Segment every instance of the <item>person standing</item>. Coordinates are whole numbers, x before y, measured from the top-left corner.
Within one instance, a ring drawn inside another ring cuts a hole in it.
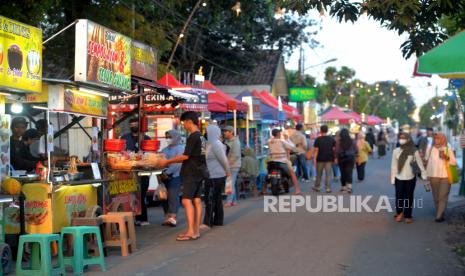
[[[241,145],[238,137],[234,135],[234,128],[231,126],[225,126],[223,130],[225,141],[229,148],[228,159],[229,166],[231,170],[232,186],[232,194],[228,195],[227,202],[224,206],[233,206],[237,205],[237,194],[236,183],[238,175],[241,165]]]
[[[303,129],[302,123],[301,125],[300,123],[296,125],[295,130],[290,137],[290,141],[295,145],[296,150],[295,150],[297,157],[296,163],[297,167],[297,171],[296,174],[298,177],[302,177],[305,181],[309,181],[310,179],[308,173],[306,162],[307,142],[305,135],[302,133]]]
[[[433,145],[434,135],[434,129],[432,127],[428,127],[427,130],[426,138],[427,138],[428,147],[431,147]]]
[[[27,172],[35,172],[39,160],[32,159],[29,151],[28,146],[23,140],[23,137],[26,132],[27,127],[28,123],[25,118],[21,117],[15,117],[11,122],[11,128],[12,134],[10,138],[10,153],[11,167],[15,170],[24,170]]]
[[[313,165],[313,158],[314,160],[313,153],[313,149],[312,145],[313,145],[310,135],[306,135],[307,144],[306,163],[307,169],[307,173],[308,177],[314,181],[315,181],[316,177],[315,171]]]
[[[374,136],[373,128],[370,127],[368,130],[368,132],[365,137],[365,139],[369,144],[372,150],[373,151],[374,151],[374,147],[376,143],[375,134]],[[369,155],[372,156],[372,154]]]
[[[397,140],[397,136],[393,129],[392,128],[388,128],[390,129],[387,129],[387,139],[389,146],[389,150],[392,151],[396,148]]]
[[[257,184],[257,179],[259,175],[259,166],[258,161],[256,158],[255,153],[253,149],[249,147],[245,147],[247,148],[244,148],[243,153],[244,157],[242,159],[241,163],[241,167],[239,175],[242,180],[248,179],[249,181],[249,190],[253,191],[253,196],[256,197],[258,196],[258,192],[256,182]]]
[[[165,216],[165,220],[161,225],[175,227],[177,224],[177,214],[179,207],[179,193],[181,182],[180,172],[181,170],[181,163],[173,163],[168,166],[163,172],[161,177],[166,187],[167,191],[167,200],[162,202],[162,204]],[[162,152],[166,158],[170,159],[179,156],[183,154],[185,150],[185,145],[182,144],[181,136],[179,132],[175,130],[170,130],[165,133],[165,137],[167,140],[168,146],[163,149]]]
[[[146,201],[146,197],[149,185],[149,176],[139,176],[138,179],[141,191],[141,214],[136,217],[136,225],[143,226],[150,225],[148,218],[148,213]],[[135,118],[131,118],[129,121],[130,132],[129,132],[120,137],[126,141],[126,151],[138,152],[140,148],[139,147],[139,118]],[[150,140],[150,137],[144,134],[143,139],[146,140]]]
[[[202,213],[201,190],[202,182],[209,178],[205,157],[206,149],[206,142],[199,130],[199,118],[197,113],[192,111],[187,111],[182,114],[180,119],[189,134],[187,140],[185,150],[183,154],[160,162],[160,165],[164,167],[174,163],[182,163],[180,175],[182,187],[182,204],[185,210],[186,216],[187,228],[186,232],[179,234],[176,239],[178,241],[185,241],[196,240],[200,238],[200,226]]]
[[[445,135],[441,133],[435,133],[432,146],[428,150],[426,155],[427,165],[427,175],[430,181],[433,198],[436,210],[435,222],[444,222],[444,214],[447,206],[449,193],[451,186],[448,180],[447,164],[456,165],[456,159],[454,153],[448,146],[447,139]]]
[[[314,160],[314,164],[316,168],[317,175],[316,178],[315,183],[312,189],[318,192],[320,191],[320,185],[324,170],[325,176],[325,184],[326,192],[329,193],[331,192],[331,188],[330,184],[331,178],[331,169],[335,159],[334,155],[336,142],[332,137],[327,135],[328,133],[328,125],[321,125],[320,130],[321,136],[315,139],[313,152]]]
[[[355,141],[351,137],[348,129],[345,128],[340,131],[340,139],[336,145],[336,154],[337,162],[339,166],[341,173],[341,192],[347,191],[348,193],[352,193],[352,186],[353,180],[352,176],[355,163],[355,159],[358,153],[357,145]]]
[[[358,182],[363,182],[365,178],[365,170],[366,162],[368,161],[368,157],[369,155],[372,151],[372,149],[369,144],[365,139],[365,135],[361,132],[357,134],[357,142],[358,154],[356,160],[356,165]]]
[[[386,155],[386,149],[387,141],[386,136],[383,130],[381,130],[378,135],[377,139],[378,157],[380,159]]]
[[[219,127],[215,125],[209,125],[207,128],[206,162],[209,173],[209,179],[205,184],[204,199],[205,197],[205,214],[203,224],[209,227],[216,226],[222,226],[224,216],[222,198],[222,192],[225,187],[226,177],[231,176],[231,172],[226,154],[226,146],[220,141],[221,131]]]
[[[416,184],[416,175],[412,168],[412,164],[416,163],[421,172],[422,179],[426,179],[426,172],[420,155],[411,137],[405,133],[401,133],[399,139],[400,147],[396,148],[393,152],[391,166],[391,184],[395,185],[396,207],[396,211],[395,220],[398,222],[402,222],[405,218],[405,223],[412,223],[412,211],[414,204],[414,192]]]

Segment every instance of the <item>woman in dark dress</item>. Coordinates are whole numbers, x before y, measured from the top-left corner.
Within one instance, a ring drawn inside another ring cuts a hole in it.
[[[387,139],[385,134],[383,130],[381,130],[378,135],[377,143],[378,151],[378,158],[381,158],[385,156],[386,155],[386,151]]]
[[[337,141],[336,146],[337,162],[339,166],[341,174],[341,191],[344,192],[352,193],[352,185],[353,181],[352,177],[356,158],[358,151],[356,142],[351,138],[348,130],[344,128],[340,132],[340,139]]]

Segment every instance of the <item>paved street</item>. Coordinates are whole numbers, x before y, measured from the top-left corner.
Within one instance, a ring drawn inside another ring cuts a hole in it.
[[[151,208],[151,226],[138,229],[138,251],[129,257],[120,257],[118,251],[111,251],[110,256],[107,260],[110,275],[464,275],[464,269],[460,265],[454,254],[444,241],[450,226],[446,223],[440,224],[434,222],[431,194],[425,192],[421,184],[417,182],[416,197],[423,198],[424,207],[414,211],[415,222],[410,225],[394,222],[391,213],[361,213],[357,214],[339,213],[309,213],[302,209],[296,213],[287,213],[275,214],[263,212],[263,200],[250,199],[241,201],[239,206],[226,209],[225,226],[213,229],[203,235],[200,240],[192,242],[176,242],[175,237],[183,225],[173,229],[160,226],[162,220],[161,209]],[[369,195],[393,195],[393,187],[388,183],[390,158],[380,160],[370,160],[367,169],[368,173],[367,182],[354,186],[354,194]],[[308,184],[304,184],[306,194],[310,194]],[[101,274],[96,268],[89,275]],[[337,184],[333,183],[333,190],[338,190]]]

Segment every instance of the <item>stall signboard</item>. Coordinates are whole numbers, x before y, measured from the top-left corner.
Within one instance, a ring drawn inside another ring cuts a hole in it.
[[[50,184],[41,184],[33,183],[31,184],[23,184],[22,191],[25,196],[25,204],[24,202],[25,209],[24,211],[26,232],[32,234],[48,234],[52,233],[53,228],[52,211],[52,202],[50,194],[51,193]]]
[[[75,72],[75,81],[90,83],[121,90],[131,91],[131,39],[112,30],[87,20],[79,20],[76,26]]]
[[[117,171],[109,173],[108,177],[110,180],[104,187],[104,213],[111,212],[121,211],[128,212],[132,212],[136,215],[139,215],[141,212],[141,199],[141,195],[137,179],[137,175],[133,172]]]
[[[48,97],[48,92],[49,86],[46,84],[42,84],[42,90],[38,93],[31,94],[27,94],[25,100],[26,103],[47,103],[49,98]]]
[[[17,92],[40,92],[42,88],[42,31],[37,28],[0,16],[0,87],[9,90]]]
[[[9,175],[10,169],[10,132],[10,126],[11,116],[6,114],[0,114],[0,158],[1,162],[0,163],[0,182]]]
[[[246,97],[242,97],[242,101],[247,103],[249,108],[247,115],[248,119],[254,121],[252,120],[256,120],[258,121],[262,119],[261,114],[261,110],[260,101],[257,97],[247,96]]]
[[[64,92],[64,111],[72,113],[76,113],[100,117],[106,117],[108,110],[108,101],[105,97],[93,94],[90,94],[75,88],[65,87]]]
[[[54,209],[53,220],[53,232],[59,232],[62,227],[70,226],[73,218],[78,217],[84,217],[88,208],[97,205],[97,188],[89,184],[90,185],[68,186],[62,186],[53,194],[52,201]]]
[[[317,89],[316,88],[306,87],[293,87],[289,89],[289,102],[303,102],[312,100],[316,100],[317,93]]]
[[[155,50],[149,46],[136,41],[132,41],[131,48],[131,72],[132,76],[134,76],[150,80],[157,81],[157,54]]]

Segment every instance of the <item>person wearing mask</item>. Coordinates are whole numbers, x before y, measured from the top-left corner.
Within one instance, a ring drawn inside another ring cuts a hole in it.
[[[454,153],[448,146],[447,139],[445,135],[441,133],[436,133],[433,137],[433,144],[427,151],[426,157],[427,163],[427,175],[430,181],[432,193],[436,211],[435,222],[444,222],[444,214],[447,206],[449,193],[451,186],[448,180],[447,164],[456,165],[456,159]]]
[[[138,179],[141,190],[141,214],[136,217],[136,225],[142,226],[151,225],[148,221],[148,213],[146,201],[146,197],[149,185],[149,176],[142,176]],[[130,132],[120,137],[126,141],[126,151],[137,152],[139,151],[139,118],[131,118],[129,122]],[[146,140],[150,140],[150,137],[144,134],[143,139]]]
[[[414,192],[416,184],[416,176],[412,168],[412,164],[416,163],[418,167],[421,171],[421,175],[424,180],[426,177],[426,172],[420,155],[410,135],[402,133],[399,138],[400,147],[396,148],[393,152],[391,166],[391,184],[395,185],[396,209],[396,213],[395,220],[398,222],[402,222],[405,218],[405,223],[412,223],[412,211],[414,203]]]
[[[356,165],[358,182],[363,182],[365,178],[365,170],[366,162],[368,161],[368,157],[372,150],[369,144],[365,139],[365,134],[361,132],[357,134],[357,142],[358,154],[356,158]]]
[[[35,172],[39,160],[32,159],[28,146],[23,139],[24,134],[25,135],[28,124],[25,118],[21,117],[17,117],[12,120],[11,125],[12,136],[10,138],[10,153],[11,167],[15,170],[24,170],[28,172]]]
[[[341,191],[344,192],[352,193],[352,182],[353,184],[352,174],[354,167],[355,163],[355,159],[358,153],[357,143],[350,137],[350,134],[348,129],[345,128],[340,131],[340,138],[336,145],[336,154],[337,162],[339,166],[341,173]]]
[[[188,241],[200,239],[200,228],[202,212],[201,191],[202,183],[209,178],[205,155],[206,153],[206,142],[199,130],[199,116],[196,112],[188,111],[182,114],[180,119],[184,127],[189,134],[186,143],[185,150],[183,154],[172,158],[161,161],[160,164],[163,167],[176,163],[182,163],[180,175],[182,188],[182,203],[186,214],[187,230],[176,237],[176,241]]]
[[[272,138],[268,141],[269,151],[269,158],[268,162],[275,162],[279,164],[281,170],[285,176],[290,177],[293,185],[295,194],[297,195],[301,194],[300,189],[297,178],[293,169],[292,164],[289,157],[289,151],[295,150],[295,146],[283,139],[281,135],[282,133],[281,129],[272,129]]]
[[[303,129],[303,125],[299,123],[299,124],[296,125],[295,130],[290,136],[289,138],[291,142],[295,145],[297,158],[296,162],[297,168],[297,173],[296,171],[297,176],[303,178],[305,182],[310,180],[308,173],[306,162],[307,142],[305,135],[302,133]]]
[[[312,189],[315,191],[320,192],[320,188],[321,180],[323,176],[323,171],[325,174],[326,193],[331,193],[331,188],[330,184],[331,178],[331,169],[333,164],[335,160],[334,152],[336,143],[332,137],[327,135],[328,133],[328,129],[327,125],[321,125],[320,130],[321,136],[315,139],[313,147],[313,151],[314,165],[316,169],[317,176],[316,177],[315,183]]]
[[[165,220],[161,225],[175,227],[177,224],[177,215],[179,204],[179,192],[181,184],[180,172],[181,168],[181,163],[173,163],[168,166],[162,173],[161,177],[166,187],[167,191],[167,200],[162,202],[162,204],[165,216]],[[168,146],[163,149],[162,152],[168,160],[178,156],[182,155],[184,153],[185,147],[182,143],[182,139],[180,133],[175,130],[170,130],[165,133],[165,137],[167,141]]]
[[[215,125],[209,125],[207,129],[206,158],[206,162],[209,174],[209,179],[205,183],[205,189],[204,193],[205,203],[205,212],[203,224],[209,227],[216,226],[222,226],[223,224],[224,215],[222,197],[222,192],[225,187],[226,177],[231,176],[231,172],[226,154],[226,146],[220,141],[221,133],[221,129]]]
[[[229,166],[231,170],[232,186],[232,191],[231,195],[228,195],[227,202],[224,206],[228,207],[237,205],[237,194],[236,183],[238,175],[241,165],[241,145],[238,137],[234,135],[234,128],[231,126],[227,126],[223,128],[223,133],[225,140],[226,145],[229,147],[228,160]]]
[[[387,139],[385,134],[383,130],[381,130],[378,135],[377,139],[378,157],[380,159],[386,155],[386,151]]]
[[[374,150],[374,147],[376,143],[375,134],[374,136],[373,128],[370,127],[368,130],[368,132],[365,137],[365,139],[369,144],[372,150]],[[372,155],[371,153],[370,155]]]

